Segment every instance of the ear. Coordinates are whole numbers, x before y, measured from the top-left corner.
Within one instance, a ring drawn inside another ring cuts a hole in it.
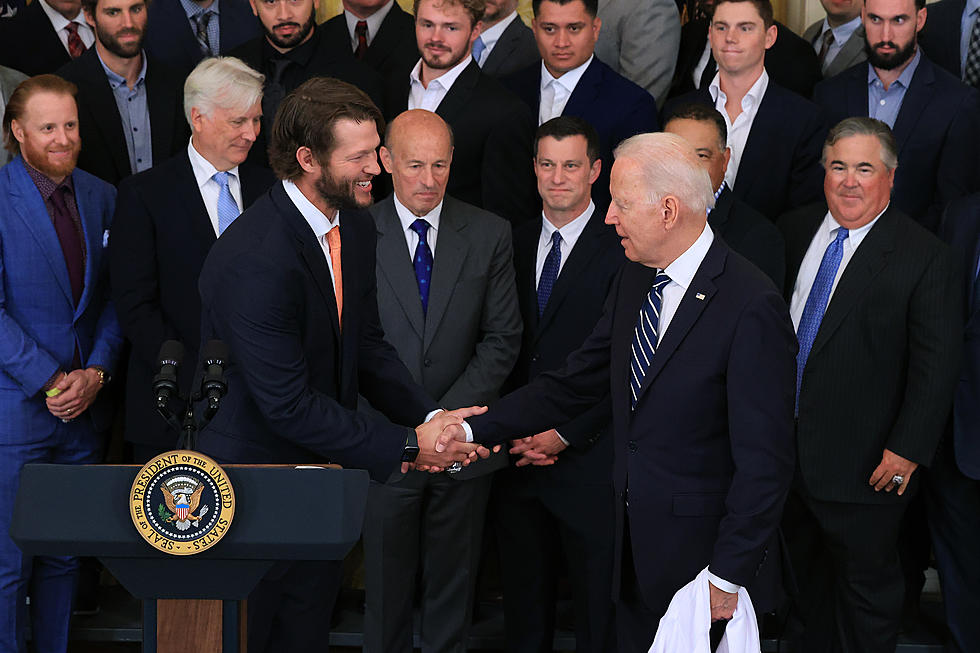
[[[95,23],[94,19],[93,14],[90,13],[88,9],[84,9],[83,13],[86,23],[91,27],[94,32],[95,30]]]
[[[192,132],[197,132],[202,130],[202,126],[204,118],[204,116],[197,107],[192,107],[190,114],[190,120],[192,128]]]
[[[602,167],[602,160],[598,158],[592,163],[589,176],[589,185],[594,184],[597,180],[600,174]]]
[[[309,147],[303,146],[296,150],[296,157],[297,161],[304,172],[319,175],[320,173],[321,167],[319,163]]]
[[[251,7],[253,14],[257,17],[258,17],[258,13],[256,5],[256,2],[262,0],[249,0],[249,3]]]
[[[602,23],[602,19],[597,16],[593,21],[594,38],[598,39],[601,29]]]
[[[10,130],[14,137],[19,143],[23,144],[25,139],[24,129],[17,119],[11,120]]]
[[[778,29],[775,24],[766,29],[765,50],[771,48],[776,41],[778,33]]]
[[[928,8],[924,7],[916,12],[916,33],[922,30],[926,22],[927,18],[927,9]]]
[[[722,155],[724,160],[724,166],[726,173],[731,157],[731,148],[726,147]]]
[[[665,231],[669,231],[677,225],[677,221],[680,211],[680,204],[676,196],[672,195],[666,195],[662,200],[662,213],[663,227]]]
[[[391,152],[385,146],[381,146],[379,151],[382,164],[384,168],[389,174],[393,174],[393,161]]]

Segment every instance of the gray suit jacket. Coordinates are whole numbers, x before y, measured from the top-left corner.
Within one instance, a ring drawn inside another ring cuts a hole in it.
[[[530,28],[526,26],[519,15],[505,29],[491,51],[482,67],[484,73],[497,78],[506,76],[516,72],[540,60],[540,56],[534,36]]]
[[[656,99],[658,107],[662,107],[669,90],[677,61],[680,42],[681,29],[676,1],[672,0],[598,0],[598,16],[603,21],[594,54],[617,72],[647,90]]]
[[[423,314],[411,256],[395,207],[392,195],[370,208],[377,227],[377,293],[381,322],[388,342],[392,344],[413,377],[442,407],[450,409],[474,405],[485,405],[497,398],[499,390],[514,366],[521,346],[521,320],[516,289],[510,224],[494,214],[446,196],[443,205],[435,250],[427,315]],[[453,477],[461,480],[507,465],[507,454],[502,452],[485,461],[477,462]]]
[[[865,33],[864,27],[862,26],[855,30],[822,74],[824,78],[832,77],[857,64],[868,60],[864,47]],[[819,20],[808,27],[802,37],[812,44],[819,34],[823,24],[823,20]]]
[[[0,105],[0,117],[4,112],[10,96],[14,90],[20,83],[29,77],[20,72],[0,65],[0,97],[2,97],[2,105]],[[12,159],[12,155],[0,146],[0,167],[7,164]]]

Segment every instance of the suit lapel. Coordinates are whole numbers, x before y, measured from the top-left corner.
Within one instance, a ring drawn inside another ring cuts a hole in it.
[[[457,115],[469,109],[469,99],[482,73],[479,66],[472,60],[469,65],[465,68],[453,84],[437,108],[435,112],[448,123],[453,124],[456,120]]]
[[[395,295],[409,323],[421,339],[424,334],[425,318],[422,312],[418,286],[411,257],[408,253],[405,236],[401,228],[401,223],[394,208],[393,195],[382,202],[380,218],[378,222],[378,252],[377,263],[382,275],[392,287]]]
[[[792,226],[792,233],[785,234],[787,274],[786,279],[792,282],[787,284],[784,290],[784,298],[789,305],[794,290],[802,261],[815,234],[826,214],[826,207],[821,212],[801,218],[800,224]]]
[[[124,178],[131,175],[131,167],[120,115],[108,80],[93,47],[78,60],[85,65],[84,72],[90,83],[88,88],[89,118],[94,124],[94,128],[102,134],[119,177]],[[154,130],[151,123],[151,138]]]
[[[423,344],[423,352],[428,349],[446,312],[462,270],[467,255],[469,244],[464,235],[466,224],[458,214],[456,204],[446,197],[440,219],[440,230],[438,235],[437,250],[434,256],[428,309],[425,321]]]
[[[94,215],[89,211],[95,204],[91,189],[87,184],[79,183],[79,175],[73,175],[76,202],[82,227],[86,250],[85,262],[86,261],[83,293],[75,310],[76,319],[84,312],[96,284],[102,256],[103,244],[103,234],[102,223],[98,215]]]
[[[526,224],[514,231],[514,259],[519,301],[523,303],[522,315],[525,319],[524,329],[529,333],[533,333],[535,342],[540,336],[541,330],[539,326],[536,292],[535,278],[537,250],[537,244],[540,233],[539,223],[535,222],[539,229],[526,228]]]
[[[602,219],[598,212],[594,212],[561,270],[553,288],[544,312],[541,316],[538,328],[538,334],[544,331],[554,319],[557,312],[568,295],[576,288],[578,279],[587,268],[596,255],[598,250],[595,244],[602,226]],[[535,312],[537,307],[535,303]]]
[[[152,156],[154,163],[163,161],[171,156],[172,138],[175,123],[174,108],[174,98],[168,96],[168,92],[173,92],[163,83],[166,78],[158,63],[148,59],[145,79],[147,98],[147,107],[150,123]]]
[[[596,105],[602,85],[603,72],[598,58],[594,58],[576,85],[563,110],[562,115],[578,116],[583,115],[592,107]],[[540,80],[537,88],[540,88]]]
[[[828,67],[825,77],[830,77],[838,74],[856,64],[855,58],[859,56],[864,49],[864,40],[865,32],[863,26],[859,26],[852,34],[842,47],[831,63]]]
[[[184,188],[189,192],[180,193],[185,215],[189,220],[189,225],[196,241],[204,245],[203,251],[207,252],[216,240],[216,236],[193,171],[186,149],[181,155],[180,165],[176,169],[175,187]],[[242,192],[244,196],[246,186],[242,183]]]
[[[922,54],[921,58],[903,99],[893,130],[900,157],[906,144],[909,140],[929,102],[932,94],[931,87],[935,80],[935,74],[931,62]]]

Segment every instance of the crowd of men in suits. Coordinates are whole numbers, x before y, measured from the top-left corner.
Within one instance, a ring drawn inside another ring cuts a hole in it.
[[[202,340],[221,339],[229,347],[228,395],[198,444],[220,463],[337,463],[372,473],[364,530],[365,651],[411,651],[416,598],[423,651],[465,651],[486,541],[497,549],[508,651],[551,651],[561,577],[571,592],[578,652],[647,651],[675,592],[707,568],[715,646],[746,587],[758,613],[779,613],[804,651],[893,651],[932,548],[943,588],[951,651],[979,651],[980,423],[980,6],[971,0],[821,0],[827,15],[799,36],[775,20],[770,0],[712,0],[682,26],[679,5],[667,0],[532,0],[530,28],[510,0],[343,0],[343,13],[317,25],[318,0],[3,0],[0,4],[0,103],[5,148],[0,162],[0,651],[24,652],[27,627],[38,651],[65,651],[78,576],[77,559],[24,556],[7,535],[20,467],[29,462],[100,463],[116,415],[132,461],[142,463],[176,446],[176,436],[155,412],[150,386],[162,342],[179,339],[194,362]],[[249,599],[249,648],[256,651],[323,651],[342,574],[339,563],[277,563]],[[183,389],[196,381],[193,363],[179,368]]]

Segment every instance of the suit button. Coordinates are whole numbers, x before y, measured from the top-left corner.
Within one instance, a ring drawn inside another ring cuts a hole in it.
[[[631,440],[628,443],[627,447],[629,452],[632,453],[636,453],[637,449],[637,444],[635,441]]]
[[[430,367],[432,363],[431,364],[431,359],[426,358],[425,360],[424,358],[423,365],[426,367]]]
[[[534,362],[536,362],[540,360],[540,355],[538,354],[534,354],[531,359]]]

